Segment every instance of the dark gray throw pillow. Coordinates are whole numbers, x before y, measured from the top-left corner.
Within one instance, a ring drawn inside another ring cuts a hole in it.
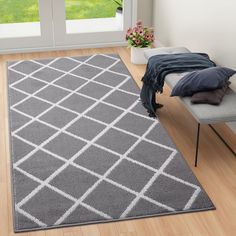
[[[223,87],[215,90],[210,91],[206,91],[195,93],[191,98],[191,102],[194,104],[204,104],[219,105],[222,101],[225,94],[229,86],[230,82],[228,81]]]
[[[178,82],[175,86],[172,91],[171,96],[182,96],[180,97],[191,96],[197,92],[214,90],[223,87],[229,79],[230,77],[236,73],[236,71],[229,68],[223,67],[212,67],[206,69],[192,72],[186,75],[181,79]]]

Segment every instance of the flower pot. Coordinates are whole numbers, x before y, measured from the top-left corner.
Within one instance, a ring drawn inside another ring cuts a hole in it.
[[[131,62],[134,64],[147,64],[147,60],[144,55],[144,51],[148,49],[149,47],[142,48],[132,47],[131,48]]]
[[[123,13],[123,7],[117,7],[116,12],[116,13],[121,14]]]

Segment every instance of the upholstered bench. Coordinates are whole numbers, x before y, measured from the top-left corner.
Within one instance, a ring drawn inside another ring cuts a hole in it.
[[[224,143],[230,150],[234,155],[236,155],[235,151],[230,146],[223,138],[215,129],[211,124],[221,123],[232,122],[236,121],[236,91],[229,88],[226,93],[221,104],[217,106],[205,104],[192,104],[189,97],[179,98],[183,103],[187,109],[193,116],[196,120],[198,124],[197,129],[196,151],[195,158],[195,167],[198,163],[198,152],[199,146],[200,132],[201,124],[208,124],[209,126],[217,135]],[[157,51],[155,49],[151,49],[146,52],[145,55],[148,59],[154,55],[163,53],[167,52],[168,54],[173,53],[179,53],[189,51],[188,49],[184,48],[164,48]],[[166,83],[172,90],[175,85],[186,73],[182,73],[178,74],[176,73],[166,75],[165,80]]]

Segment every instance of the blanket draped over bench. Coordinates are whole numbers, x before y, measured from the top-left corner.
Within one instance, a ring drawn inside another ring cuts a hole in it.
[[[165,76],[171,73],[179,73],[205,69],[207,68],[216,66],[214,62],[210,60],[209,55],[202,53],[182,53],[180,54],[169,54],[157,55],[153,56],[149,59],[145,74],[142,79],[143,85],[140,96],[143,106],[148,110],[149,116],[154,117],[156,116],[156,110],[158,106],[155,100],[155,93],[158,92],[162,93],[164,84]]]

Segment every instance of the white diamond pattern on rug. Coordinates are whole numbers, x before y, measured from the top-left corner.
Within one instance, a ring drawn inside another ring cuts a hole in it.
[[[96,120],[109,124],[111,123],[124,112],[121,109],[114,107],[108,104],[99,103],[98,105],[86,113],[86,115]]]
[[[129,113],[123,117],[115,126],[124,130],[126,130],[134,134],[142,136],[151,125],[153,124],[154,120],[149,120],[134,114]]]
[[[91,97],[97,99],[99,99],[109,92],[112,89],[108,87],[103,85],[97,84],[92,82],[90,83],[82,88],[83,89],[78,90],[78,92]],[[94,92],[95,91],[97,92]]]
[[[51,125],[53,125],[59,128],[62,128],[67,124],[77,117],[77,115],[76,114],[62,108],[56,107],[54,107],[43,115],[39,117],[40,120],[45,122]],[[62,118],[63,116],[63,120]]]
[[[98,179],[98,178],[82,170],[72,166],[69,166],[64,170],[50,182],[51,185],[56,187],[66,193],[72,196],[77,199],[83,195]],[[80,188],[77,187],[80,186]]]
[[[63,72],[47,67],[45,67],[45,68],[36,72],[32,74],[32,77],[35,78],[39,79],[45,82],[51,82],[55,80],[57,78],[63,75]]]
[[[10,63],[8,69],[11,133],[11,148],[13,179],[14,217],[15,221],[14,230],[18,232],[91,223],[142,217],[208,209],[214,209],[214,206],[188,167],[158,120],[151,119],[146,113],[139,100],[139,90],[119,56],[103,54],[73,58],[70,57],[16,62]]]
[[[19,81],[25,77],[25,75],[20,73],[18,73],[12,70],[9,70],[8,73],[8,78],[9,76],[8,80],[9,84],[12,84],[18,81]]]
[[[62,87],[63,88],[65,88],[71,90],[75,90],[79,88],[79,87],[85,83],[86,83],[86,80],[69,74],[67,74],[65,75],[55,82],[55,84]]]
[[[70,126],[67,130],[69,132],[73,134],[88,140],[91,140],[99,134],[106,126],[95,121],[91,120],[87,118],[82,117]]]
[[[26,140],[24,141],[20,140],[20,139],[13,136],[11,141],[12,143],[13,148],[14,146],[14,152],[12,152],[12,160],[13,158],[14,162],[18,162],[22,158],[26,156],[34,150],[34,146],[33,146],[29,144],[28,144]]]
[[[118,130],[111,128],[113,129],[109,129],[104,135],[100,137],[96,143],[111,150],[116,152],[120,154],[124,154],[137,140],[137,138],[125,133]]]
[[[116,106],[126,109],[132,105],[138,98],[138,96],[136,95],[128,94],[124,92],[118,91],[116,91],[114,92],[104,100],[104,101]]]
[[[191,197],[193,194],[195,190],[192,186],[189,186],[183,183],[179,182],[174,179],[161,175],[153,184],[148,190],[145,194],[145,196],[147,196],[155,200],[164,204],[168,204],[171,207],[178,209],[183,209],[188,201]],[[171,192],[171,195],[176,195],[177,192],[178,194],[178,200],[174,204],[170,204],[168,200],[168,196],[170,195]],[[160,195],[156,195],[156,191],[155,190],[156,188],[160,189],[162,194]],[[179,192],[179,190],[183,190]]]
[[[38,178],[42,180],[44,180],[46,179],[60,167],[65,163],[63,161],[58,159],[47,153],[40,150],[35,153],[29,158],[25,161],[19,165],[19,168]]]
[[[109,152],[97,147],[93,146],[92,146],[89,148],[78,157],[74,162],[79,165],[88,169],[98,174],[102,174],[101,175],[105,174],[107,170],[111,168],[119,159],[119,156]]]
[[[62,158],[69,159],[75,155],[85,144],[85,142],[77,139],[69,135],[64,133],[61,133],[53,139],[44,146],[45,149],[53,153],[62,157]]]
[[[101,55],[97,55],[93,57],[94,58],[89,59],[87,63],[91,65],[106,69],[108,67],[115,63],[118,60],[114,58],[109,57],[111,58],[109,58],[106,56]]]
[[[76,60],[72,60],[68,58],[62,58],[57,60],[51,64],[50,63],[50,67],[52,67],[59,70],[65,71],[69,71],[78,66],[81,63],[74,61]]]
[[[100,211],[105,213],[109,215],[113,218],[119,218],[122,212],[126,209],[130,202],[134,199],[135,195],[124,190],[112,184],[105,181],[104,181],[86,198],[85,203],[92,206]],[[115,207],[107,207],[107,202],[110,202],[110,204]]]
[[[18,63],[15,65],[11,65],[11,68],[19,72],[25,73],[26,74],[30,74],[42,68],[41,67],[41,66],[36,63],[32,61],[25,61]]]
[[[69,92],[63,89],[53,86],[48,86],[35,95],[36,96],[49,102],[56,103],[61,100],[69,94]]]
[[[9,102],[11,106],[16,105],[20,102],[24,100],[27,96],[27,95],[12,88],[10,90],[9,88],[9,93],[10,97]]]
[[[18,103],[20,104],[15,104],[15,109],[27,115],[35,117],[39,115],[50,107],[52,106],[46,101],[43,101],[33,97],[29,97],[25,101]],[[32,111],[32,106],[35,109],[33,110]]]
[[[125,75],[120,74],[116,74],[110,71],[106,71],[104,72],[95,78],[94,81],[95,81],[108,85],[112,86],[116,86],[122,82],[126,77]]]
[[[155,145],[152,143],[148,141],[145,140],[141,142],[127,155],[134,160],[142,163],[151,167],[158,169],[161,167],[166,160],[171,154],[173,152],[172,149],[169,149],[163,146]],[[160,155],[161,156],[153,155],[149,155],[150,153],[154,153],[152,154],[159,153]]]
[[[77,68],[71,72],[74,76],[75,75],[79,76],[83,78],[91,79],[103,70],[94,67],[88,66],[90,65],[83,65],[85,64],[82,65],[78,68]]]
[[[123,160],[110,174],[108,178],[129,188],[135,191],[140,192],[146,184],[151,178],[154,174],[154,172],[146,168],[135,163],[133,163],[127,160]]]
[[[12,131],[14,131],[20,128],[31,120],[30,118],[24,115],[23,115],[20,113],[13,110],[11,110],[11,116],[12,118],[11,123],[11,127]]]
[[[27,93],[31,93],[31,94],[37,91],[46,85],[48,85],[45,82],[39,81],[30,77],[26,79],[25,79],[21,82],[18,83],[13,86],[14,87],[23,91]]]
[[[50,127],[49,126],[37,121],[34,121],[16,133],[18,136],[34,144],[39,145],[56,133],[56,130]]]
[[[55,224],[54,223],[61,214],[73,204],[73,201],[50,189],[46,187],[44,187],[36,193],[36,195],[24,204],[22,205],[22,209],[26,212],[35,217],[41,222],[47,222],[47,224],[51,225]],[[42,210],[41,209],[40,215],[37,209],[38,204]]]
[[[35,188],[39,186],[39,183],[38,183],[32,179],[27,177],[26,175],[17,170],[16,169],[14,173],[15,185],[16,183],[14,191],[16,195],[15,194],[15,199],[16,203],[18,203],[30,194]]]
[[[94,212],[88,209],[81,205],[79,205],[62,223],[63,224],[67,225],[72,224],[77,224],[78,222],[87,223],[85,222],[101,221],[106,220],[106,218],[98,215]]]
[[[81,113],[85,111],[87,107],[92,106],[90,105],[94,104],[94,100],[87,98],[77,94],[72,94],[72,95],[61,103],[59,104],[65,108],[69,109],[76,112]]]

